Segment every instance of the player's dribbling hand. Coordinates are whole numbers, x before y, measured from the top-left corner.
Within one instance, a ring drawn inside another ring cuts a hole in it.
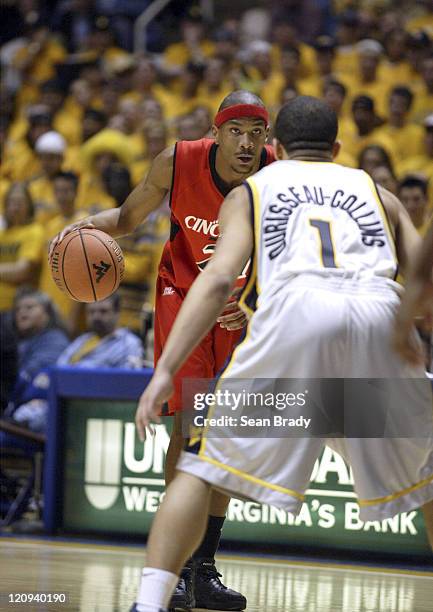
[[[95,227],[95,225],[85,219],[82,220],[67,226],[58,234],[52,239],[49,245],[48,261],[51,261],[52,256],[54,252],[56,245],[60,243],[64,239],[66,235],[78,229],[82,229],[86,228],[91,229]]]
[[[422,365],[424,362],[424,357],[420,344],[415,342],[413,332],[413,326],[415,317],[419,317],[422,322],[420,327],[426,331],[432,331],[433,327],[433,282],[427,284],[419,281],[412,281],[408,285],[396,318],[392,342],[394,348],[401,357],[406,361],[414,365]]]
[[[160,413],[163,405],[171,396],[173,392],[173,383],[172,376],[166,371],[158,367],[149,384],[141,396],[138,405],[135,417],[135,421],[140,440],[144,441],[146,437],[146,427],[153,434],[151,422],[155,422],[160,423]]]

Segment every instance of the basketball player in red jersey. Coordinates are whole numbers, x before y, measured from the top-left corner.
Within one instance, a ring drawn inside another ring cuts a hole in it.
[[[97,214],[65,228],[51,243],[50,256],[55,246],[68,233],[78,228],[94,227],[116,237],[130,233],[159,205],[170,190],[171,226],[170,238],[165,246],[160,264],[157,285],[155,317],[155,363],[158,359],[167,337],[188,289],[213,252],[218,235],[217,220],[220,206],[228,192],[262,167],[275,160],[272,148],[265,145],[268,134],[268,114],[261,99],[250,92],[241,90],[229,94],[223,101],[215,118],[212,130],[215,138],[180,142],[162,152],[154,161],[147,177],[132,192],[121,207]],[[210,504],[208,528],[202,543],[183,572],[170,607],[189,608],[195,607],[218,610],[243,610],[246,606],[246,597],[222,585],[215,567],[214,556],[218,546],[229,498],[215,491]],[[167,456],[165,477],[167,486],[174,477],[176,463],[184,443],[181,426],[182,390],[182,378],[213,378],[222,367],[239,340],[246,322],[244,313],[237,307],[235,287],[233,296],[215,326],[196,349],[176,377],[174,394],[168,405],[168,414],[174,415],[174,425]],[[237,282],[240,288],[243,282],[242,277]]]

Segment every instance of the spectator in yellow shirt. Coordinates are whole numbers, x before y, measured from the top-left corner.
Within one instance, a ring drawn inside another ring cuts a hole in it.
[[[409,83],[413,80],[413,73],[410,64],[406,61],[408,34],[404,29],[397,27],[386,34],[383,41],[386,55],[386,57],[382,62],[378,72],[379,80],[389,88],[400,84]]]
[[[40,95],[39,102],[44,105],[49,109],[50,114],[53,118],[53,128],[63,136],[69,145],[75,145],[79,143],[80,139],[80,128],[81,124],[80,117],[73,113],[68,108],[64,106],[66,98],[65,91],[59,81],[52,79],[41,84],[40,89]]]
[[[78,176],[71,172],[58,172],[53,178],[53,186],[58,214],[47,223],[46,228],[46,252],[48,252],[48,245],[50,240],[69,224],[73,223],[86,215],[86,211],[77,211],[75,205],[78,188]],[[73,334],[78,332],[78,321],[79,315],[82,309],[81,304],[71,299],[57,287],[52,278],[47,256],[42,259],[42,268],[39,289],[50,297],[57,307],[67,325],[69,332]]]
[[[144,129],[145,148],[146,152],[142,159],[133,162],[131,166],[131,176],[134,187],[147,176],[152,160],[167,147],[167,130],[166,125],[162,122],[157,122],[151,121]],[[195,126],[197,123],[195,120]]]
[[[203,82],[199,85],[197,94],[198,96],[198,104],[202,105],[207,107],[213,116],[217,113],[221,100],[225,98],[232,90],[232,86],[227,80],[227,76],[224,69],[224,63],[221,59],[215,58],[210,58],[207,62],[205,68]]]
[[[126,95],[139,103],[145,99],[156,99],[162,106],[167,117],[172,116],[176,113],[176,96],[166,87],[157,82],[157,73],[155,65],[153,61],[150,57],[145,56],[139,60],[133,75],[133,80],[134,90]]]
[[[44,230],[39,224],[33,223],[34,213],[33,205],[30,194],[23,183],[14,183],[6,194],[5,203],[5,227],[0,230],[0,311],[11,310],[17,289],[23,285],[31,285],[37,288],[41,261],[43,256]]]
[[[348,91],[342,82],[332,80],[325,84],[323,96],[324,101],[334,110],[338,118],[338,139],[341,143],[341,147],[336,158],[336,162],[347,166],[356,168],[357,164],[356,159],[348,150],[352,141],[356,135],[356,126],[352,118],[344,115],[343,111],[345,99]],[[349,146],[346,146],[348,142]]]
[[[62,45],[51,35],[47,24],[40,21],[27,25],[26,37],[28,41],[26,45],[19,48],[12,59],[12,66],[19,72],[22,83],[18,93],[17,100],[19,110],[26,104],[34,102],[37,100],[39,85],[45,81],[55,76],[55,66],[65,60],[66,52]]]
[[[98,104],[98,108],[107,116],[108,121],[113,117],[118,114],[119,108],[120,96],[119,92],[112,81],[107,81],[101,86],[100,95],[100,104]]]
[[[228,72],[238,67],[237,55],[238,49],[238,43],[236,33],[224,26],[214,31],[213,36],[213,40],[215,47],[213,54],[213,57],[217,57],[223,61],[225,66],[225,71]]]
[[[412,120],[420,123],[432,112],[433,106],[433,52],[430,51],[429,55],[423,59],[421,66],[421,71],[422,81],[415,90],[415,99],[412,111]]]
[[[300,80],[300,86],[304,95],[308,95],[321,98],[324,92],[324,88],[329,80],[339,80],[339,75],[335,73],[334,65],[336,56],[336,44],[335,40],[328,36],[319,36],[314,43],[315,55],[315,62],[317,68],[315,74],[306,79]]]
[[[372,144],[374,145],[367,145],[360,153],[358,157],[358,167],[372,175],[374,169],[380,166],[387,166],[392,172],[394,174],[391,158],[385,149],[379,145]]]
[[[203,80],[205,68],[205,64],[189,61],[183,69],[180,86],[175,95],[171,97],[169,105],[167,98],[164,103],[164,114],[166,119],[169,120],[176,118],[184,114],[189,113],[198,105],[200,105],[200,100],[198,96],[199,87]]]
[[[92,30],[85,39],[83,50],[88,53],[88,57],[100,60],[103,68],[105,72],[112,73],[113,69],[120,58],[129,58],[129,54],[117,45],[114,32],[110,27],[108,17],[101,15],[96,17]]]
[[[81,124],[81,134],[80,145],[67,148],[65,155],[64,167],[80,175],[83,170],[83,167],[81,153],[81,146],[107,126],[107,116],[102,111],[92,108],[87,108],[84,112]]]
[[[393,171],[391,166],[385,165],[378,165],[371,169],[370,174],[374,181],[395,195],[398,195],[398,182],[396,177]]]
[[[40,136],[52,129],[52,119],[45,107],[35,106],[30,108],[27,131],[23,137],[16,140],[11,140],[7,142],[4,148],[4,158],[2,159],[1,176],[8,179],[12,182],[31,180],[41,172],[40,162],[34,149],[35,143]]]
[[[82,147],[83,171],[80,181],[79,190],[77,198],[77,209],[84,209],[93,214],[99,211],[118,206],[116,200],[108,193],[104,178],[104,173],[111,164],[120,162],[128,168],[133,160],[133,154],[127,137],[119,131],[107,128],[101,131],[86,142]]]
[[[300,53],[298,48],[294,47],[285,47],[281,53],[281,62],[280,71],[271,73],[272,74],[260,93],[262,99],[272,115],[276,114],[282,103],[282,94],[287,88],[295,89],[300,94],[304,93],[299,90],[300,58]]]
[[[360,18],[356,11],[348,9],[337,15],[337,22],[336,37],[338,45],[335,63],[335,70],[344,74],[353,75],[357,68],[358,60],[358,53],[356,47],[360,37]]]
[[[401,160],[408,157],[412,157],[421,154],[423,149],[423,128],[409,121],[410,111],[414,96],[411,90],[405,86],[397,86],[392,89],[389,100],[388,122],[378,129],[377,132],[383,134],[392,139],[394,146],[393,150],[397,160]]]
[[[274,71],[278,71],[281,64],[283,50],[290,47],[299,49],[299,78],[308,78],[316,72],[315,56],[313,48],[299,40],[298,34],[292,22],[287,18],[277,19],[272,28],[272,47],[271,51],[272,61],[272,66]]]
[[[374,100],[376,109],[379,115],[385,116],[387,111],[387,97],[389,86],[379,79],[379,67],[382,57],[383,49],[378,41],[371,39],[364,39],[357,44],[358,62],[357,69],[351,74],[346,76],[346,84],[352,100],[361,95],[368,96]]]
[[[407,41],[407,60],[411,68],[411,76],[410,83],[421,80],[422,64],[424,59],[428,56],[431,42],[427,33],[423,31],[415,32],[409,35]]]
[[[123,133],[128,138],[130,145],[133,159],[140,159],[145,154],[145,144],[142,133],[142,114],[139,103],[132,99],[125,98],[119,102],[119,114],[111,120],[109,127],[117,129]]]
[[[188,15],[181,21],[180,28],[182,41],[169,45],[165,50],[163,56],[165,64],[165,68],[173,74],[180,74],[182,68],[188,61],[203,62],[214,53],[214,44],[205,37],[205,27],[203,21],[199,15]]]
[[[399,198],[406,209],[414,225],[420,234],[424,235],[428,227],[431,215],[429,211],[427,189],[427,182],[419,177],[414,175],[408,175],[399,183]]]
[[[40,223],[44,224],[58,214],[58,210],[56,200],[54,193],[53,180],[61,169],[63,164],[66,147],[65,139],[58,132],[50,131],[39,137],[35,145],[35,149],[39,159],[42,171],[42,174],[29,182],[28,186],[35,208],[35,220]]]
[[[273,68],[271,51],[271,47],[270,43],[264,40],[254,40],[247,45],[245,52],[245,60],[244,71],[246,75],[246,80],[241,81],[241,86],[258,93],[267,88],[270,81],[275,74],[281,75],[281,59],[279,68],[275,71]]]
[[[373,99],[367,96],[361,95],[354,99],[352,106],[352,111],[353,117],[357,130],[357,132],[352,141],[346,143],[346,147],[352,156],[357,157],[363,148],[370,144],[377,144],[385,148],[390,157],[394,161],[392,140],[384,134],[380,134],[377,128],[381,125],[382,121],[377,116],[375,112],[375,107]]]
[[[399,177],[414,173],[420,175],[429,182],[429,189],[430,209],[433,213],[433,112],[424,119],[424,135],[423,144],[424,146],[422,154],[405,160],[399,163],[397,167],[397,172]]]

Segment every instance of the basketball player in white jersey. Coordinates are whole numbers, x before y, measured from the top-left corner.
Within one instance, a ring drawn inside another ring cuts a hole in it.
[[[231,361],[218,380],[217,389],[228,388],[236,380],[337,378],[400,379],[399,393],[404,394],[403,414],[387,415],[387,425],[392,429],[394,417],[404,418],[409,432],[413,429],[414,414],[420,437],[348,438],[337,440],[352,467],[362,520],[381,520],[424,505],[427,529],[433,544],[433,449],[431,385],[413,388],[409,381],[427,379],[421,366],[407,366],[391,348],[391,336],[401,288],[394,281],[398,263],[405,269],[411,254],[419,249],[419,239],[403,206],[392,194],[376,186],[365,172],[340,166],[332,161],[338,151],[336,114],[318,99],[300,96],[282,107],[275,127],[277,161],[256,174],[227,196],[220,213],[221,236],[211,261],[192,286],[179,313],[152,380],[141,397],[135,420],[141,438],[173,391],[173,375],[222,311],[237,276],[250,256],[253,260],[252,273],[240,302],[250,317],[245,339],[235,349]],[[300,509],[315,461],[327,439],[316,437],[230,438],[226,429],[210,426],[198,437],[191,439],[177,466],[178,471],[155,518],[148,544],[147,559],[134,612],[153,612],[166,609],[184,562],[198,544],[206,527],[203,509],[208,504],[212,487],[296,513]],[[365,404],[359,414],[368,422],[375,409]],[[212,406],[212,417],[227,414],[227,407]]]

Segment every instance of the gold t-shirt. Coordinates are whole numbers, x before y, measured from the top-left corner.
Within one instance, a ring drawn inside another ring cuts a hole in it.
[[[13,263],[23,260],[27,260],[33,263],[40,264],[43,257],[44,234],[44,230],[42,226],[36,223],[20,226],[14,226],[10,228],[0,229],[0,264],[5,263]],[[0,311],[10,310],[12,306],[15,294],[20,285],[7,282],[0,281]],[[38,279],[36,276],[32,283],[36,287],[38,284]]]

